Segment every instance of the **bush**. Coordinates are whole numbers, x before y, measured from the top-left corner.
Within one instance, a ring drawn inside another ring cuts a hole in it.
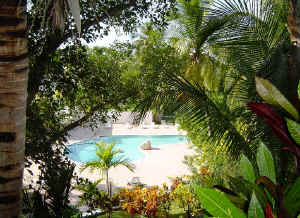
[[[191,187],[191,185],[187,184],[179,183],[176,188],[172,191],[171,196],[172,200],[181,208],[183,208],[185,212],[187,217],[192,217],[192,215],[198,215],[201,210],[201,205],[199,200],[197,196],[194,192],[194,191]]]
[[[132,218],[136,214],[142,215],[148,217],[157,217],[157,214],[160,212],[164,214],[164,217],[168,217],[171,204],[170,192],[169,192],[168,188],[165,184],[162,189],[156,186],[149,188],[145,188],[135,187],[134,189],[130,189],[126,188],[121,190],[119,194],[122,209],[126,210]]]
[[[220,146],[216,147],[212,147],[209,143],[203,143],[203,136],[199,132],[202,127],[199,125],[192,124],[184,119],[184,117],[180,117],[175,121],[180,124],[180,128],[187,131],[187,136],[191,141],[194,149],[196,153],[195,155],[187,156],[185,158],[185,163],[190,169],[194,177],[193,181],[206,187],[210,187],[216,184],[228,185],[229,181],[228,176],[233,177],[237,175],[237,164],[228,154],[225,147],[220,142]]]
[[[83,192],[83,193],[80,197],[80,205],[86,205],[88,208],[88,212],[93,213],[95,210],[100,209],[104,211],[104,212],[111,213],[114,207],[119,205],[119,199],[117,195],[115,194],[110,198],[107,192],[104,191],[97,188],[97,186],[100,182],[102,180],[99,180],[93,183],[86,179],[85,180],[81,179],[81,184],[76,188],[79,190]]]

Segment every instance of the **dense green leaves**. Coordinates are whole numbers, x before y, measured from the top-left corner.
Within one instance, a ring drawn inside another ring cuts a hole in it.
[[[42,152],[51,152],[52,143],[61,142],[66,139],[68,132],[74,128],[88,122],[92,126],[102,124],[108,119],[114,118],[122,105],[126,103],[128,98],[131,94],[127,92],[122,83],[121,76],[121,72],[127,69],[127,65],[123,63],[125,54],[115,48],[102,48],[102,53],[96,49],[90,50],[85,47],[71,46],[66,47],[57,51],[52,60],[48,65],[48,71],[44,73],[43,80],[41,84],[43,88],[38,91],[33,97],[28,107],[26,145],[26,154],[34,158]]]
[[[260,176],[265,176],[272,180],[273,183],[276,183],[276,174],[274,162],[271,152],[268,149],[264,144],[265,143],[261,143],[258,149],[257,156],[257,158],[256,158]]]
[[[286,118],[287,126],[290,133],[292,137],[299,146],[300,144],[300,124],[290,119]]]
[[[299,115],[297,111],[294,107],[281,93],[278,89],[267,80],[257,77],[256,78],[256,87],[257,91],[262,98],[267,102],[270,104],[277,106],[281,106],[283,108],[288,112],[297,120],[299,119]]]
[[[245,214],[239,209],[234,206],[226,197],[224,194],[218,191],[213,189],[209,189],[205,188],[195,187],[196,194],[197,194],[200,200],[202,205],[211,215],[216,217],[239,218],[246,218]]]
[[[265,216],[264,217],[264,212],[254,192],[253,192],[250,203],[248,210],[248,218],[264,218]]]
[[[286,190],[285,195],[283,202],[284,205],[288,210],[291,214],[292,218],[293,217],[298,213],[300,213],[300,178],[299,176],[289,189]]]
[[[246,156],[242,155],[242,157],[240,161],[239,168],[240,168],[240,172],[241,174],[244,179],[250,182],[255,183],[256,178],[253,166],[252,165],[248,158]]]

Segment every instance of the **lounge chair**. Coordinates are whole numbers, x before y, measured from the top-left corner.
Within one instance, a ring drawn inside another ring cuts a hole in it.
[[[130,186],[143,186],[146,184],[144,184],[140,181],[140,177],[134,177],[129,181],[128,181],[127,185]]]
[[[134,126],[130,123],[128,122],[127,121],[125,125],[127,129],[132,129],[133,127]]]

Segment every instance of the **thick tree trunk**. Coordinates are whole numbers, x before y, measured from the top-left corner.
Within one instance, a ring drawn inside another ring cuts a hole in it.
[[[26,0],[0,0],[0,218],[14,218],[19,217],[20,213],[22,186],[22,179],[24,164],[24,152],[25,124],[26,118],[25,114],[27,85],[28,63],[28,55],[26,35],[25,31],[26,21]]]

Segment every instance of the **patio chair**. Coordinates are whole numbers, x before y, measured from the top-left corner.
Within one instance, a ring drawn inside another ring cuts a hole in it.
[[[127,185],[130,186],[144,186],[144,184],[140,181],[140,177],[131,177],[133,178],[129,181],[128,181]]]

